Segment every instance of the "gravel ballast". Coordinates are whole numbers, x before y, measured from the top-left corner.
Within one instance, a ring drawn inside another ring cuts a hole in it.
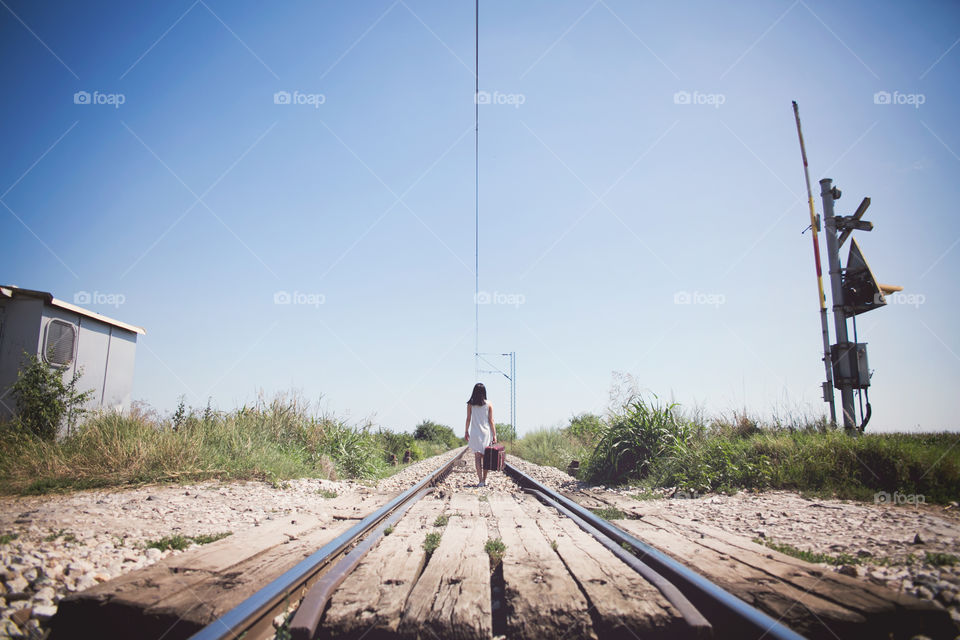
[[[244,531],[292,514],[324,512],[325,495],[350,496],[372,491],[392,493],[402,491],[459,453],[458,449],[411,465],[372,486],[350,481],[303,479],[272,484],[261,482],[205,482],[188,485],[156,485],[130,489],[85,491],[62,495],[0,498],[0,637],[39,637],[61,598],[181,551],[147,548],[148,544],[169,536],[192,537]],[[639,513],[662,513],[686,518],[754,539],[788,545],[806,551],[856,559],[848,564],[821,566],[926,598],[948,608],[955,620],[960,621],[960,565],[936,565],[928,554],[943,560],[960,554],[960,520],[956,509],[925,505],[876,504],[824,499],[809,499],[788,491],[701,496],[636,500]],[[489,473],[486,488],[478,488],[470,452],[444,484],[443,491],[495,492],[520,490],[504,473]],[[508,462],[550,486],[569,492],[581,490],[581,482],[554,468],[537,466],[509,455]],[[636,492],[596,487],[591,490],[630,495]]]

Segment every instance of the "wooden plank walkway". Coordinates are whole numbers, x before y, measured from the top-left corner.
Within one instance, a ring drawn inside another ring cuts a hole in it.
[[[490,506],[497,520],[500,536],[506,547],[503,563],[503,575],[505,583],[507,606],[507,637],[529,640],[558,637],[596,638],[586,598],[560,559],[542,533],[533,517],[524,511],[511,495],[494,494],[489,497]]]
[[[411,593],[403,613],[400,636],[408,638],[431,637],[469,640],[490,638],[492,633],[491,590],[489,560],[483,548],[487,537],[487,523],[480,515],[478,497],[473,495],[455,494],[451,497],[448,514],[449,521],[443,529],[441,541]]]
[[[76,629],[96,629],[99,638],[162,638],[172,640],[188,637],[253,594],[264,585],[351,527],[359,517],[387,502],[393,494],[368,494],[362,497],[354,495],[329,500],[322,515],[302,514],[241,532],[187,553],[170,556],[151,566],[132,572],[63,599],[51,624],[53,639],[75,637]]]
[[[397,632],[401,616],[409,596],[424,566],[426,555],[422,545],[426,533],[432,530],[433,521],[445,510],[446,502],[428,496],[413,506],[397,524],[391,534],[383,538],[345,580],[335,592],[320,629],[321,637],[349,638],[390,636]]]
[[[658,591],[575,524],[530,497],[491,492],[485,505],[473,493],[452,493],[446,502],[426,497],[370,553],[335,592],[320,627],[320,638],[452,638],[475,639],[492,637],[492,590],[490,561],[483,547],[495,527],[506,546],[503,569],[507,606],[505,631],[508,638],[688,638],[691,632],[682,617]],[[438,549],[427,559],[421,544],[430,531],[443,533]],[[430,526],[441,512],[450,519],[444,528]]]
[[[497,473],[488,490],[470,489],[456,474],[423,498],[377,543],[333,594],[318,631],[324,638],[491,638],[495,632],[510,638],[542,640],[546,638],[686,638],[694,635],[687,623],[661,593],[570,520],[530,496],[519,493],[509,480]],[[236,605],[389,499],[390,494],[373,494],[361,500],[355,495],[332,499],[320,515],[306,514],[247,531],[161,562],[64,599],[53,622],[53,639],[76,637],[76,629],[94,629],[100,638],[185,638]],[[589,491],[586,498],[576,491],[570,497],[593,506],[614,506],[638,518],[614,521],[617,526],[677,559],[735,595],[812,639],[907,638],[922,632],[933,638],[952,638],[956,631],[946,611],[932,604],[773,551],[744,538],[698,523],[653,511],[642,503],[604,492]],[[493,573],[483,545],[496,536],[507,546],[501,567]],[[441,534],[438,547],[429,555],[422,546],[428,533]],[[725,638],[723,629],[715,625],[714,637]]]
[[[556,552],[589,600],[596,633],[601,638],[681,638],[694,636],[693,632],[679,613],[656,588],[616,557],[599,542],[568,518],[560,516],[554,509],[543,506],[532,497],[527,497],[524,505],[527,510],[536,510],[535,519],[545,537],[554,543]]]
[[[690,567],[736,596],[811,639],[835,640],[839,638],[910,638],[922,631],[936,638],[954,638],[956,631],[947,611],[932,603],[832,571],[772,550],[743,537],[710,526],[669,515],[645,513],[642,504],[628,498],[604,494],[603,501],[641,519],[616,520],[614,524]]]

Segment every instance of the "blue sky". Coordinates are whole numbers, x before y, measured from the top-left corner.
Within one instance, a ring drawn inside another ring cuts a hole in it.
[[[822,413],[820,333],[803,175],[790,100],[799,101],[814,182],[830,176],[844,192],[837,213],[850,214],[867,195],[875,231],[856,235],[879,280],[906,287],[898,303],[859,317],[859,339],[870,344],[872,430],[956,429],[953,394],[960,377],[958,314],[960,128],[957,124],[960,8],[953,2],[630,2],[480,1],[480,88],[491,100],[480,106],[480,288],[491,300],[480,306],[480,350],[517,353],[518,423],[522,432],[606,407],[613,372],[630,373],[642,389],[715,413],[746,407],[756,413]],[[0,127],[5,145],[0,160],[0,280],[70,300],[91,293],[91,309],[146,328],[138,349],[133,396],[168,412],[184,394],[188,403],[227,409],[292,388],[340,415],[405,430],[426,417],[459,427],[474,376],[474,286],[473,3],[417,1],[253,3],[209,0],[157,3],[44,3],[4,0],[0,12]],[[507,384],[485,373],[499,421],[507,419]]]

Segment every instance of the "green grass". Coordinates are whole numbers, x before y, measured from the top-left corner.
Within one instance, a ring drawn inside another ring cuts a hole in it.
[[[393,533],[394,529],[394,525],[388,525],[384,530],[384,536],[387,536]]]
[[[259,399],[254,405],[227,412],[180,407],[174,416],[168,419],[137,406],[125,415],[106,413],[92,416],[59,441],[44,441],[14,423],[0,423],[0,493],[29,495],[160,482],[192,482],[210,479],[267,481],[280,490],[289,486],[286,480],[304,477],[327,478],[347,477],[371,481],[395,473],[399,468],[388,463],[390,448],[412,443],[416,458],[446,451],[446,444],[415,440],[411,436],[375,429],[369,424],[355,425],[328,415],[316,415],[308,404],[295,395],[282,394],[270,401]]]
[[[60,529],[59,531],[51,533],[43,538],[44,542],[52,542],[62,537],[64,542],[70,543],[78,541],[74,534],[70,532],[65,529]]]
[[[833,555],[807,551],[799,549],[789,544],[777,543],[773,541],[754,538],[753,541],[776,551],[807,562],[828,564],[836,566],[862,564],[866,559],[842,553],[837,555]],[[877,564],[876,559],[869,558],[870,563]]]
[[[441,539],[441,533],[437,532],[432,532],[426,534],[423,544],[423,548],[428,556],[433,554],[439,546]]]
[[[506,546],[500,538],[490,539],[486,541],[484,549],[490,558],[491,568],[495,568],[502,560],[505,555],[506,550]]]
[[[3,534],[0,534],[0,545],[5,545],[15,540],[19,537],[19,534],[13,533],[7,533]]]
[[[927,563],[937,566],[952,566],[960,563],[960,557],[952,554],[937,552],[929,552],[925,552],[925,559]]]
[[[207,544],[214,542],[232,535],[232,532],[227,531],[214,534],[203,534],[192,537],[193,542],[200,545]]]
[[[203,534],[195,536],[184,536],[179,534],[171,536],[164,537],[158,540],[149,541],[145,544],[145,548],[155,548],[163,551],[172,549],[177,550],[184,550],[194,543],[201,545],[211,543],[224,538],[232,534],[232,532],[223,532],[215,534]]]
[[[919,560],[913,552],[902,557],[894,557],[854,556],[843,553],[835,555],[806,551],[788,544],[753,537],[753,542],[798,559],[813,563],[827,564],[836,566],[849,565],[900,566],[915,564]],[[926,552],[924,561],[935,566],[951,565],[960,562],[960,558],[951,554]]]
[[[591,451],[582,440],[561,429],[540,429],[527,434],[515,441],[506,443],[506,452],[511,455],[515,455],[538,465],[551,466],[566,472],[571,460],[584,461]]]
[[[622,511],[615,507],[606,507],[602,508],[594,508],[589,510],[595,515],[606,520],[619,520],[624,519],[628,516]]]
[[[433,524],[434,527],[445,527],[449,520],[449,516],[445,514],[440,514],[442,515],[438,515]]]
[[[321,489],[316,492],[322,497],[328,499],[336,498],[339,494],[335,491]]]
[[[960,495],[960,439],[959,433],[868,433],[855,437],[828,426],[821,417],[778,415],[764,421],[741,413],[708,419],[700,413],[686,414],[676,405],[632,396],[604,419],[587,414],[574,418],[567,427],[533,432],[511,444],[511,453],[535,463],[549,465],[565,471],[571,459],[581,460],[580,478],[594,483],[637,487],[636,499],[658,499],[652,488],[675,487],[692,496],[710,492],[732,493],[741,489],[786,489],[817,496],[873,501],[878,492],[911,496],[928,503],[948,503]]]

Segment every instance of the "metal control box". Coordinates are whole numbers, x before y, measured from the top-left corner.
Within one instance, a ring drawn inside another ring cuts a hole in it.
[[[867,357],[867,343],[852,343],[848,342],[831,345],[831,356],[833,367],[834,388],[841,389],[845,382],[855,389],[867,389],[870,385],[870,374]]]

